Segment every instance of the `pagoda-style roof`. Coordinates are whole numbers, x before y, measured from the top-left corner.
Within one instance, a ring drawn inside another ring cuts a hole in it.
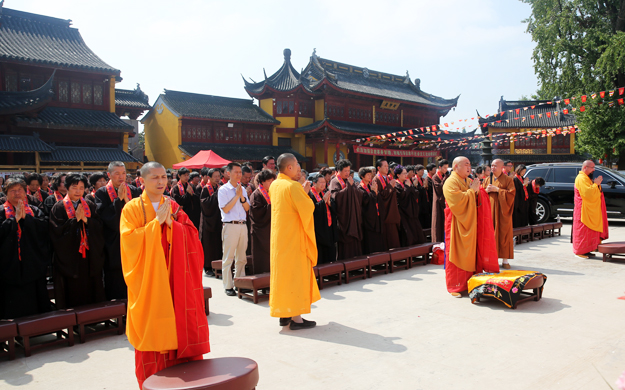
[[[575,125],[575,115],[571,114],[573,108],[570,105],[566,106],[562,102],[542,100],[528,101],[506,101],[502,98],[499,103],[499,107],[498,114],[485,118],[480,118],[479,123],[483,133],[488,133],[487,128],[508,128],[512,129],[521,128],[555,128]],[[569,111],[566,115],[564,112],[565,109]],[[483,126],[487,123],[487,127]]]
[[[46,107],[34,116],[30,115],[18,115],[13,118],[18,127],[45,128],[49,129],[72,130],[107,131],[114,132],[132,132],[135,128],[121,119],[113,113],[106,111],[64,108],[58,107]]]
[[[134,162],[141,162],[120,148],[83,147],[56,146],[51,153],[41,154],[41,161],[46,162],[77,162],[100,163],[108,163],[111,161]]]
[[[444,99],[420,90],[420,80],[416,78],[416,84],[412,82],[407,72],[406,76],[401,76],[370,70],[366,68],[346,64],[318,57],[314,51],[308,64],[301,74],[296,71],[290,62],[291,50],[284,49],[284,64],[276,73],[260,82],[248,82],[244,77],[245,88],[250,96],[257,97],[262,95],[269,91],[280,92],[290,92],[300,88],[311,95],[319,93],[324,84],[341,92],[353,93],[369,97],[398,101],[402,103],[440,108],[444,115],[449,109],[457,105],[458,97],[451,99]]]
[[[75,69],[113,75],[119,75],[120,71],[107,64],[102,60],[88,47],[77,29],[71,27],[71,20],[66,20],[5,8],[0,4],[0,60],[14,62],[26,63],[34,65],[61,68]]]
[[[8,135],[0,135],[0,151],[5,152],[50,152],[54,150],[54,148],[42,141],[37,136],[17,135]]]
[[[276,125],[280,123],[270,115],[254,104],[252,100],[232,98],[192,93],[169,90],[165,90],[165,93],[160,95],[155,105],[155,108],[162,101],[179,116],[195,119],[205,119]]]
[[[189,156],[193,156],[202,150],[211,150],[218,154],[222,158],[233,161],[253,161],[251,162],[261,161],[266,155],[277,156],[284,153],[291,153],[300,161],[306,161],[306,158],[292,149],[287,147],[264,145],[227,144],[211,143],[184,143],[178,147],[183,152]]]
[[[44,85],[37,89],[30,91],[11,92],[5,91],[0,91],[0,115],[10,115],[28,112],[36,110],[46,106],[54,97],[54,92],[53,88],[54,84],[54,73]]]
[[[133,90],[119,89],[115,89],[115,104],[116,108],[126,108],[148,110],[152,107],[149,104],[149,99],[148,95],[143,92],[140,88],[139,84],[137,84],[137,88]]]

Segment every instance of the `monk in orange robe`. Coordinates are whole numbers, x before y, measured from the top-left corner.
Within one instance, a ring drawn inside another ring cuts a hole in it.
[[[513,179],[506,175],[504,171],[504,162],[498,158],[491,163],[491,175],[485,178],[483,182],[483,187],[489,195],[490,199],[492,216],[495,232],[495,240],[497,244],[498,257],[502,259],[502,267],[505,269],[511,269],[508,260],[514,258],[513,225],[513,213],[516,190]]]
[[[318,258],[313,214],[315,205],[307,194],[310,190],[310,182],[306,181],[303,187],[296,179],[301,175],[301,169],[294,155],[286,153],[278,157],[277,164],[280,172],[276,180],[272,183],[269,195],[271,202],[270,268],[270,296],[269,303],[271,316],[280,318],[280,326],[290,326],[291,331],[315,327],[316,322],[303,319],[300,315],[310,313],[312,304],[321,298],[313,270]]]
[[[120,223],[122,270],[128,289],[127,338],[135,349],[135,369],[140,388],[148,377],[167,367],[194,360],[201,360],[204,354],[210,352],[208,326],[204,308],[203,288],[202,283],[203,253],[196,228],[178,204],[162,195],[167,185],[167,173],[160,163],[150,162],[143,165],[140,179],[145,188],[143,194],[127,203],[122,211]]]
[[[596,250],[601,241],[609,238],[607,215],[604,197],[601,186],[603,177],[592,178],[596,166],[592,160],[588,160],[583,163],[582,168],[575,180],[574,197],[573,234],[572,233],[573,250],[575,255],[582,258],[588,258],[595,255],[591,252]]]

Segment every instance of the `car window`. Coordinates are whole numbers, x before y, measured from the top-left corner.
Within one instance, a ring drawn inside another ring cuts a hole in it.
[[[529,179],[530,181],[533,180],[538,177],[541,177],[547,181],[546,179],[547,179],[548,168],[535,168],[537,169],[533,169],[529,170],[525,177]]]
[[[621,183],[612,175],[612,172],[609,172],[609,173],[604,170],[598,169],[596,169],[594,173],[594,177],[602,176],[603,178],[602,184],[607,185],[607,182],[612,181],[616,181],[618,185],[619,184]]]
[[[554,170],[555,182],[560,183],[574,183],[576,178],[579,171],[577,168],[555,168]]]

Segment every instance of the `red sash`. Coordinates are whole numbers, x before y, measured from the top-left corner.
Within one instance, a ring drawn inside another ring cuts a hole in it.
[[[437,170],[437,174],[441,180],[443,180],[443,176],[440,171]]]
[[[267,192],[261,184],[258,188],[261,193],[265,199],[268,204],[271,204],[271,201],[269,196]]]
[[[184,196],[185,192],[185,190],[183,184],[179,181],[178,180],[177,184],[180,194],[180,196]]]
[[[397,184],[398,182],[402,187],[404,190],[405,188],[404,182],[403,184],[400,180],[397,180]]]
[[[15,210],[9,201],[6,201],[3,206],[5,210],[5,215],[7,219],[15,217]],[[21,262],[21,251],[20,244],[22,231],[18,222],[18,228],[17,232],[18,238],[18,257]],[[34,217],[34,214],[27,202],[24,202],[24,208],[26,214]]]
[[[81,232],[81,240],[79,248],[79,252],[81,253],[83,258],[86,258],[86,254],[89,249],[88,240],[84,223]],[[72,201],[67,194],[63,200],[64,206],[69,219],[76,218],[76,213]],[[90,218],[91,216],[91,212],[89,207],[85,200],[81,196],[80,202],[84,211],[85,217]]]
[[[215,191],[212,185],[213,184],[209,184],[205,187],[208,188],[209,196],[212,196],[213,195]]]
[[[221,180],[222,184],[224,185],[229,181],[225,179],[225,178],[224,176]]]
[[[523,186],[523,179],[520,175],[516,174],[515,176],[518,178],[521,183],[523,187],[525,194],[525,200],[528,200],[528,193],[527,188],[524,184]]]
[[[386,177],[382,175],[378,172],[376,176],[377,176],[380,181],[382,185],[382,186],[383,191],[386,187],[387,183],[386,181],[387,179]]]
[[[368,193],[372,192],[371,191],[368,185],[365,185],[363,181],[361,181],[361,185],[365,190]],[[379,206],[376,200],[376,208],[377,214],[379,217]]]
[[[38,190],[34,193],[32,193],[28,188],[27,192],[29,195],[33,195],[34,196],[41,202],[43,202],[42,196],[41,194],[41,190]]]
[[[336,177],[339,182],[341,185],[341,186],[343,190],[346,186],[346,184],[344,180],[338,175]]]
[[[531,184],[533,189],[534,193],[538,194],[540,191],[540,186],[536,185],[535,180],[532,180]]]
[[[315,199],[318,201],[316,202],[321,202],[323,200],[321,195],[318,193],[314,187],[311,187],[311,191],[315,197]],[[331,226],[332,221],[331,214],[328,204],[324,202],[326,206],[327,216],[328,226]]]
[[[59,193],[61,192],[55,191],[54,190],[55,201],[57,202],[63,199],[63,196]]]
[[[106,189],[108,194],[111,201],[113,201],[118,198],[118,196],[117,192],[114,187],[111,180],[110,179],[106,186]],[[127,186],[126,185],[127,195],[127,201],[130,201],[132,198],[131,192],[129,187]]]

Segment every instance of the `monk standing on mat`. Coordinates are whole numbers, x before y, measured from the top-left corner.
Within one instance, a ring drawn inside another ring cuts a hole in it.
[[[498,254],[499,258],[502,258],[502,267],[505,269],[511,269],[508,260],[514,258],[513,227],[513,215],[514,203],[516,191],[513,179],[504,173],[504,161],[497,159],[491,163],[491,174],[483,180],[483,187],[489,195],[493,222],[495,231],[495,240],[497,244]]]
[[[306,182],[303,187],[296,179],[300,173],[301,169],[294,155],[286,153],[279,156],[277,163],[279,171],[278,178],[271,184],[270,198],[272,206],[271,212],[270,259],[270,288],[271,292],[269,302],[271,316],[280,318],[280,326],[290,325],[291,331],[315,327],[317,323],[303,319],[300,315],[310,313],[312,303],[321,299],[313,269],[317,262],[317,250],[313,215],[314,204],[307,194],[310,190],[310,182]]]
[[[445,215],[445,249],[446,255],[445,270],[447,290],[453,297],[460,297],[460,293],[467,290],[467,282],[475,272],[499,272],[497,250],[494,241],[494,232],[490,215],[490,206],[487,194],[481,189],[479,180],[472,180],[468,178],[471,172],[471,163],[466,157],[457,157],[453,162],[452,167],[453,171],[450,177],[446,179],[443,189],[446,202]]]
[[[600,176],[593,179],[593,175],[595,170],[595,165],[592,160],[588,160],[583,163],[582,168],[575,180],[574,192],[573,241],[573,250],[575,255],[582,258],[588,258],[595,255],[591,252],[596,249],[600,242],[608,238],[608,226],[607,215],[604,197],[601,186],[603,178]]]
[[[122,268],[128,289],[127,338],[135,349],[135,370],[140,389],[148,377],[165,368],[189,361],[202,360],[204,354],[210,352],[208,326],[204,308],[202,277],[204,258],[202,249],[195,226],[177,203],[163,194],[167,184],[167,174],[163,166],[156,162],[148,162],[142,166],[140,179],[145,188],[143,194],[127,203],[123,209],[120,223]]]

